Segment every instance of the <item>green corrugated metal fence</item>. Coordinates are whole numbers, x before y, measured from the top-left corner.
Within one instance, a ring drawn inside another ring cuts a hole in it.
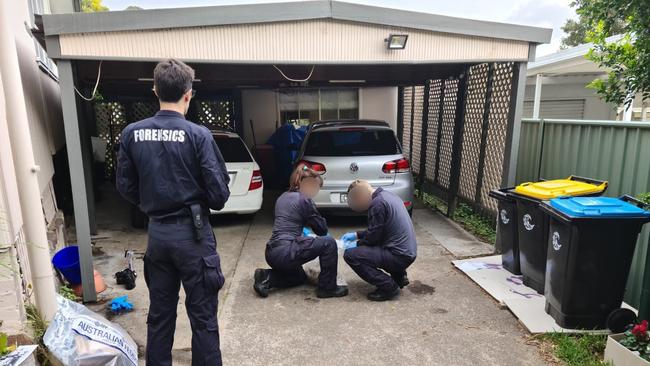
[[[572,174],[610,181],[606,196],[634,195],[650,191],[650,122],[633,122],[547,119],[541,120],[523,119],[522,124],[517,171],[517,183],[540,179],[563,178]],[[625,301],[635,306],[639,304],[646,255],[650,234],[650,224],[648,224],[639,237],[627,287]]]

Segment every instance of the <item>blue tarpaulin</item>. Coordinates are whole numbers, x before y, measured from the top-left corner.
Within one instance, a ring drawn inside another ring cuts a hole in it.
[[[267,144],[273,145],[275,158],[278,170],[278,174],[284,182],[287,182],[293,168],[293,165],[296,159],[301,145],[307,130],[307,125],[296,129],[292,124],[285,124],[276,130],[274,134],[268,139]]]

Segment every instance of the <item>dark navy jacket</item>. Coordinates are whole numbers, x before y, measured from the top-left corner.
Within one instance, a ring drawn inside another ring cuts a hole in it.
[[[396,195],[381,188],[377,188],[373,194],[371,203],[368,212],[368,229],[357,233],[359,241],[358,245],[375,246],[381,246],[389,250],[394,254],[404,256],[415,259],[417,254],[417,243],[412,221],[402,200]]]
[[[128,125],[122,132],[117,164],[116,183],[118,191],[130,202],[138,206],[151,218],[159,219],[178,216],[190,216],[188,206],[195,203],[201,204],[206,212],[210,208],[216,210],[222,209],[230,194],[228,187],[229,179],[223,158],[209,130],[187,120],[179,113],[167,110],[161,110],[153,117]]]
[[[293,241],[302,236],[302,231],[305,226],[309,227],[313,230],[315,234],[321,236],[326,235],[328,230],[326,221],[318,212],[312,199],[299,192],[289,191],[282,194],[277,200],[275,206],[275,216],[272,237],[271,235],[270,243],[281,241]]]

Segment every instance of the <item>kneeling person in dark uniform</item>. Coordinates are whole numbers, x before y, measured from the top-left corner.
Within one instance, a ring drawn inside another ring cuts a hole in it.
[[[159,62],[154,71],[154,91],[159,98],[160,110],[152,117],[129,125],[122,132],[117,168],[116,184],[119,191],[132,204],[137,205],[151,219],[148,228],[149,239],[144,262],[144,275],[149,291],[150,304],[147,322],[146,364],[158,366],[172,365],[172,352],[180,287],[182,283],[186,296],[185,304],[192,330],[192,366],[222,365],[217,318],[217,294],[224,282],[214,235],[208,219],[209,209],[221,210],[229,197],[229,177],[221,154],[209,130],[184,119],[193,94],[192,85],[194,70],[176,59]]]
[[[266,260],[272,269],[256,269],[254,276],[254,290],[260,297],[267,297],[270,288],[287,288],[301,285],[307,282],[307,277],[301,265],[314,259],[319,258],[321,270],[318,281],[317,297],[321,298],[342,297],[348,294],[347,286],[338,286],[336,281],[338,256],[336,240],[327,235],[328,230],[326,220],[319,214],[312,199],[319,191],[322,184],[322,178],[318,173],[304,165],[299,165],[292,174],[290,180],[290,190],[282,194],[276,201],[274,225],[271,238],[267,244],[265,254]],[[310,227],[318,237],[307,237],[302,235],[303,227]]]
[[[368,300],[382,301],[391,299],[399,295],[400,289],[408,285],[406,270],[415,260],[417,245],[412,221],[402,200],[396,195],[381,188],[373,189],[367,181],[361,180],[355,180],[348,189],[348,198],[349,206],[355,211],[362,212],[368,210],[368,229],[364,231],[348,233],[342,236],[342,240],[348,243],[356,241],[356,244],[346,244],[344,259],[349,266],[364,280],[378,288],[374,291],[368,294]]]

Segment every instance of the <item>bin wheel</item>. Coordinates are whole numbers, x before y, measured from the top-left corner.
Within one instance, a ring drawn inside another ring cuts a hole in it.
[[[635,312],[629,309],[624,308],[620,308],[611,312],[608,316],[606,322],[607,328],[614,333],[621,333],[626,331],[629,325],[635,323],[637,319],[637,316]]]

